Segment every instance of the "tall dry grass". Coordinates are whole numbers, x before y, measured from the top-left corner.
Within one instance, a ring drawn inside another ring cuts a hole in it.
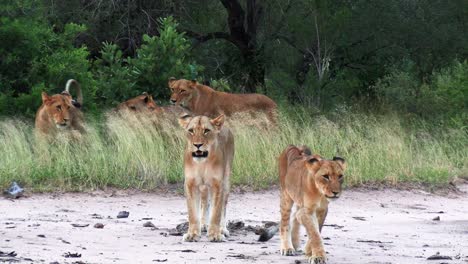
[[[396,115],[379,116],[368,114],[343,112],[327,116],[309,114],[305,109],[281,110],[278,129],[268,128],[263,117],[239,116],[228,122],[235,135],[235,154],[232,181],[233,185],[248,185],[254,188],[264,188],[277,184],[277,156],[288,144],[307,145],[316,153],[328,158],[338,155],[344,157],[348,163],[346,185],[357,185],[369,182],[384,182],[394,184],[402,182],[421,182],[433,184],[448,183],[455,175],[468,175],[468,135],[464,129],[434,129],[422,123],[413,126],[403,125],[404,120]],[[151,189],[164,184],[183,181],[182,153],[186,143],[184,132],[173,119],[127,115],[122,116],[108,115],[104,122],[88,121],[88,133],[79,140],[70,140],[65,136],[56,138],[50,145],[35,139],[32,124],[16,120],[5,120],[0,122],[0,186],[4,188],[12,181],[17,181],[35,190],[80,190],[109,187]]]

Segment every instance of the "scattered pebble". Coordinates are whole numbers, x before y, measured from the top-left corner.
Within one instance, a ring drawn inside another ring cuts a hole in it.
[[[440,221],[440,216],[437,216],[432,219],[434,221]]]
[[[99,229],[103,229],[104,228],[104,224],[100,223],[96,223],[94,226],[94,228]]]
[[[431,256],[426,259],[429,260],[451,260],[453,259],[449,256],[440,255],[440,252],[435,253],[437,254]]]
[[[144,227],[148,227],[153,228],[156,226],[150,221],[148,221],[144,223],[143,226]]]
[[[66,258],[81,258],[82,255],[78,253],[74,253],[68,252],[66,254],[65,252],[63,256]]]
[[[73,223],[75,224],[70,224],[74,227],[80,228],[87,227],[89,226],[89,224],[79,224]]]
[[[117,216],[117,218],[128,218],[130,213],[127,211],[120,211]]]

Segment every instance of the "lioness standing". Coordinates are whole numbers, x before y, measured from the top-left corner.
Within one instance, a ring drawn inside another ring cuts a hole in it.
[[[234,153],[234,139],[232,134],[229,129],[223,126],[224,122],[224,115],[221,115],[214,119],[211,119],[205,116],[197,116],[193,117],[186,115],[179,119],[179,123],[186,130],[188,142],[184,155],[185,191],[187,202],[189,225],[188,231],[183,237],[183,241],[194,242],[200,240],[201,230],[201,226],[208,224],[207,232],[209,241],[216,242],[224,241],[224,235],[229,236],[225,223],[226,207],[230,186],[229,180]],[[208,223],[208,215],[212,216]],[[211,207],[211,212],[209,213],[209,207]]]
[[[216,91],[210,87],[199,83],[193,80],[191,80],[169,78],[168,85],[171,90],[171,95],[170,100],[172,104],[178,105],[183,107],[198,115],[203,115],[211,117],[215,117],[222,114],[229,117],[236,113],[243,112],[259,112],[264,113],[272,124],[276,124],[277,120],[277,106],[275,102],[267,96],[260,94],[235,94]]]
[[[281,238],[281,255],[295,255],[295,251],[299,249],[300,245],[299,227],[301,223],[305,227],[308,235],[308,240],[305,247],[305,253],[309,258],[309,263],[325,263],[326,256],[320,233],[324,223],[328,210],[329,199],[337,199],[341,193],[341,186],[343,182],[343,175],[346,165],[344,159],[335,156],[332,160],[324,160],[318,155],[311,155],[309,148],[305,147],[299,148],[290,144],[282,153],[279,158],[279,171],[281,194],[280,206],[281,210],[280,236]],[[296,203],[297,208],[293,218],[292,230],[290,230],[290,221],[291,209],[294,203]]]

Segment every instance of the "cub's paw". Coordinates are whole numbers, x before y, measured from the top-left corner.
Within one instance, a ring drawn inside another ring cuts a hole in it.
[[[310,256],[308,260],[309,264],[326,264],[326,259],[325,257],[317,256]]]
[[[198,242],[200,239],[200,235],[191,233],[187,233],[183,235],[183,241],[186,242]]]
[[[221,233],[213,233],[209,234],[208,238],[210,242],[223,242],[225,240],[225,236],[220,232]]]
[[[222,232],[222,233],[225,237],[229,237],[230,235],[230,233],[225,227]]]
[[[288,248],[284,249],[279,250],[281,251],[281,255],[286,256],[295,256],[296,254],[295,250],[292,248]]]

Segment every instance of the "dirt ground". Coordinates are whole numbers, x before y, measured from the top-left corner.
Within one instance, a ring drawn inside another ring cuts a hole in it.
[[[183,243],[173,228],[186,220],[185,198],[173,194],[137,193],[138,194],[101,192],[88,194],[35,194],[15,200],[0,199],[0,262],[13,263],[217,263],[308,263],[303,255],[288,257],[279,255],[279,239],[278,234],[267,242],[257,242],[258,235],[246,228],[232,232],[232,236],[225,243],[209,243],[205,237],[199,243]],[[439,196],[422,191],[372,190],[346,190],[340,199],[331,203],[328,217],[322,235],[330,263],[468,263],[468,185],[460,186],[463,192],[446,196]],[[279,221],[279,199],[277,190],[256,193],[232,194],[228,206],[228,220],[242,220],[246,226],[263,226],[262,221]],[[437,252],[453,260],[426,260]],[[131,212],[128,218],[116,219],[118,212],[123,210]],[[66,253],[77,253],[82,255],[78,258],[65,257]],[[155,227],[143,227],[146,221],[151,221]],[[95,223],[103,223],[104,229],[94,228]],[[75,227],[71,224],[90,225],[83,227]],[[13,251],[17,253],[10,256],[4,256]],[[438,216],[440,221],[432,220]]]

